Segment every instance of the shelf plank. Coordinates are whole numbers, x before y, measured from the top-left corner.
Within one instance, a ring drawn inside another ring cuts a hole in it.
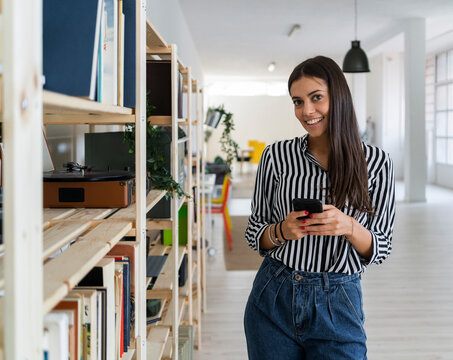
[[[146,23],[146,46],[150,48],[168,48],[168,45],[152,24],[147,20]]]
[[[173,324],[173,316],[174,302],[172,298],[169,304],[167,312],[163,320],[159,325],[166,326],[170,327],[172,330]],[[186,297],[184,296],[178,296],[178,324],[180,324],[183,315],[184,309],[184,308],[187,304]]]
[[[65,222],[59,223],[44,231],[43,238],[43,260],[45,260],[59,249],[66,245],[80,235],[90,228],[91,223],[83,220],[78,221]]]
[[[163,219],[157,220],[147,219],[146,226],[148,230],[171,230],[172,228],[172,220],[170,219]]]
[[[107,219],[89,232],[60,255],[49,261],[44,266],[44,313],[49,312],[68,292],[72,288],[85,276],[132,227],[131,221],[114,221]]]
[[[135,115],[124,114],[120,114],[122,115],[107,113],[109,114],[93,114],[89,113],[75,114],[49,114],[43,114],[43,121],[44,125],[63,125],[67,124],[80,125],[86,124],[95,125],[103,125],[122,124],[135,123]]]
[[[169,337],[170,329],[167,327],[153,327],[149,333],[147,340],[147,354],[146,359],[154,359],[158,360],[162,358],[163,353]]]
[[[109,215],[114,211],[117,209],[115,208],[83,208],[67,218],[69,220],[98,220],[103,219]]]
[[[132,360],[134,358],[135,354],[135,349],[129,349],[127,352],[123,353],[123,355],[121,359],[122,360]]]
[[[172,124],[172,117],[170,116],[150,116],[147,118],[148,122],[152,125],[163,126],[171,126]]]
[[[44,208],[43,213],[43,219],[44,221],[57,220],[63,219],[75,213],[77,209],[73,208]]]
[[[160,274],[151,290],[147,290],[147,299],[160,298],[164,297],[167,298],[173,288],[173,282],[174,278],[173,269],[174,255],[175,247],[172,247],[167,259],[164,265]],[[178,246],[178,270],[182,261],[182,257],[186,251],[186,248],[183,246]]]
[[[115,115],[134,115],[133,109],[123,107],[101,104],[101,103],[89,100],[48,91],[43,91],[43,112],[45,116],[48,114],[83,114],[104,115],[108,114]]]
[[[120,219],[127,220],[135,222],[136,216],[136,205],[135,203],[125,208],[121,209],[117,212],[111,216],[111,219]],[[165,190],[152,190],[147,194],[146,205],[146,213],[150,210],[165,196],[166,192]]]
[[[149,253],[150,256],[161,256],[165,254],[169,248],[169,246],[161,244],[156,244],[151,247]]]

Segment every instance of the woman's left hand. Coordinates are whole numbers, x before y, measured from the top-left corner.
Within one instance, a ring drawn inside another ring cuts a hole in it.
[[[353,229],[353,222],[351,217],[345,214],[334,206],[332,205],[323,205],[323,213],[314,213],[310,214],[310,218],[305,219],[305,223],[303,225],[307,234],[312,235],[328,235],[326,236],[352,235]]]

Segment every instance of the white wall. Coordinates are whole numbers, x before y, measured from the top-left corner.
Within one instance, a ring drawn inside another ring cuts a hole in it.
[[[147,17],[159,33],[168,44],[176,44],[177,48],[178,56],[184,65],[191,67],[193,76],[203,85],[203,72],[201,66],[200,59],[182,11],[178,0],[147,0]]]
[[[278,140],[289,139],[302,135],[306,133],[302,126],[294,115],[293,105],[289,96],[211,96],[206,100],[208,106],[215,107],[219,105],[224,104],[226,110],[234,114],[235,130],[232,137],[239,144],[240,148],[248,148],[248,140],[256,140],[271,144]],[[212,161],[218,155],[224,157],[220,152],[219,140],[224,127],[220,123],[217,128],[213,130],[213,134],[209,140],[207,148],[208,161]]]

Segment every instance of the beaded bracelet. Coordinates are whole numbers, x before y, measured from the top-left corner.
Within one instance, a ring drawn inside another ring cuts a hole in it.
[[[280,233],[282,238],[285,242],[289,240],[285,238],[283,233],[282,226],[283,221],[282,221],[279,223],[280,227]]]
[[[282,242],[281,242],[279,238],[277,232],[277,228],[278,224],[277,222],[274,226],[274,233],[276,241],[281,245],[284,243]]]
[[[275,246],[277,246],[275,247],[282,245],[280,244],[275,242],[272,238],[271,234],[271,230],[270,230],[272,226],[271,224],[268,228],[268,236],[271,243]]]

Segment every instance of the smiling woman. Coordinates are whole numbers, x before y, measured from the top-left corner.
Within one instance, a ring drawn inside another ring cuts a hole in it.
[[[289,78],[288,87],[294,106],[295,115],[308,134],[300,138],[276,142],[264,150],[257,173],[251,214],[246,232],[247,243],[265,258],[258,272],[245,310],[244,321],[249,359],[321,359],[325,360],[354,359],[366,359],[366,340],[360,275],[368,265],[382,263],[390,253],[395,209],[393,165],[391,159],[383,150],[361,143],[350,92],[342,71],[334,61],[325,57],[319,56],[305,61],[295,68]],[[304,209],[292,210],[293,198],[318,199],[324,204],[322,213],[310,213]]]

